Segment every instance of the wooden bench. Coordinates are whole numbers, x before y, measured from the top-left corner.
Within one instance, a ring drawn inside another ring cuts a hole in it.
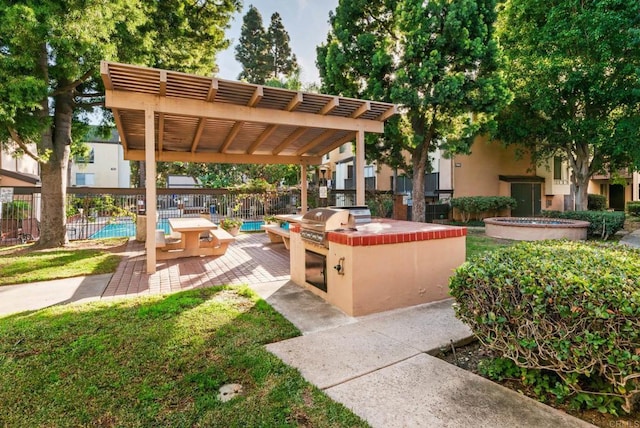
[[[286,249],[289,249],[290,239],[290,234],[289,230],[283,228],[278,225],[262,225],[261,228],[264,229],[268,236],[269,236],[270,242],[275,243],[280,243],[280,242],[284,243]]]

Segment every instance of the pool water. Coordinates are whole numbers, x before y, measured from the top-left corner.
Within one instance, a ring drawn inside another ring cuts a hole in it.
[[[136,233],[136,227],[134,222],[124,222],[122,223],[117,223],[109,224],[90,236],[89,239],[99,239],[121,237],[133,237]],[[265,223],[259,219],[255,221],[245,221],[239,231],[248,232],[261,231],[260,226]],[[167,219],[161,219],[157,224],[157,229],[162,229],[165,234],[170,234],[170,229],[169,224]]]

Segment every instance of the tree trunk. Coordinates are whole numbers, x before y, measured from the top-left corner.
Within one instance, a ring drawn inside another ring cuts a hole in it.
[[[413,204],[412,209],[412,220],[418,222],[425,222],[425,196],[424,192],[425,182],[425,176],[428,160],[428,144],[423,143],[413,152],[412,157],[413,176],[412,181],[413,184],[412,195]]]
[[[53,121],[55,126],[43,135],[42,147],[51,149],[47,161],[41,164],[42,200],[40,231],[40,237],[37,244],[37,248],[52,248],[62,246],[68,243],[66,224],[66,194],[71,138],[71,130],[73,114],[73,98],[70,92],[55,96],[55,111]]]
[[[590,153],[588,144],[575,144],[575,158],[570,153],[569,159],[572,170],[572,183],[575,190],[574,199],[575,197],[575,211],[586,211],[588,208],[588,185],[591,177],[590,164]]]

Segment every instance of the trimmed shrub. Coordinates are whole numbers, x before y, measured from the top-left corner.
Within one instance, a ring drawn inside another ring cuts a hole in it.
[[[456,316],[470,326],[480,341],[509,360],[499,360],[487,370],[497,376],[520,377],[526,384],[535,385],[534,391],[542,397],[549,393],[561,401],[568,399],[573,407],[593,408],[614,413],[619,409],[630,412],[640,393],[640,250],[597,242],[553,241],[540,241],[521,243],[480,255],[458,268],[450,281],[450,291],[456,302]]]
[[[588,221],[590,224],[588,231],[589,236],[606,240],[624,227],[625,217],[625,212],[591,211],[543,211],[541,215],[544,217],[570,219]]]
[[[633,201],[627,203],[627,212],[632,215],[635,216],[640,217],[640,201]]]
[[[466,223],[473,218],[480,220],[479,215],[482,213],[496,213],[507,208],[512,209],[516,207],[517,202],[513,197],[495,196],[475,196],[471,197],[467,197],[451,198],[451,206],[459,211],[462,217],[462,221]]]
[[[588,210],[599,211],[603,211],[607,209],[607,203],[606,196],[597,194],[588,194]]]

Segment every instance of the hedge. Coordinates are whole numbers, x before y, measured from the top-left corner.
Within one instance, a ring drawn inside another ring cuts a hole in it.
[[[451,198],[451,206],[456,209],[461,213],[463,222],[468,222],[472,217],[479,220],[478,216],[482,213],[495,213],[508,208],[512,209],[516,207],[517,203],[515,199],[511,197],[499,196],[475,196],[471,197],[467,197]]]
[[[597,194],[588,194],[588,210],[603,211],[607,209],[607,201],[606,196]]]
[[[590,225],[588,229],[588,235],[594,237],[606,240],[624,227],[625,217],[625,212],[593,211],[542,211],[542,216],[545,217],[569,219],[588,221]]]
[[[639,217],[640,217],[640,201],[633,201],[627,203],[627,212],[632,215]]]
[[[516,376],[528,384],[542,397],[549,394],[561,401],[568,400],[573,407],[585,407],[616,413],[620,408],[629,413],[640,392],[640,250],[599,242],[553,241],[521,242],[519,244],[482,254],[459,267],[450,281],[450,291],[456,302],[456,316],[470,326],[480,341],[506,358],[512,367],[499,359],[492,369],[494,375]]]

